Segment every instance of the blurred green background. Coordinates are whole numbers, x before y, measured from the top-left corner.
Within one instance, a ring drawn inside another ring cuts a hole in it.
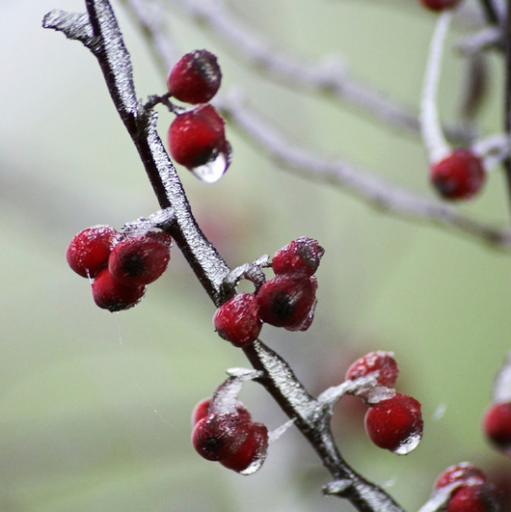
[[[196,510],[211,512],[353,510],[349,504],[321,495],[320,488],[330,479],[308,446],[293,429],[272,446],[262,470],[248,479],[198,457],[190,445],[190,410],[222,381],[227,367],[247,365],[242,353],[214,335],[211,320],[214,308],[176,249],[167,274],[150,286],[145,301],[128,312],[112,314],[98,309],[91,300],[89,284],[69,271],[63,254],[74,233],[97,223],[119,226],[158,208],[135,151],[113,107],[94,57],[81,45],[40,27],[43,14],[55,8],[84,11],[80,0],[0,0],[0,224],[0,512],[178,512]],[[511,274],[510,257],[441,230],[388,217],[325,185],[308,182],[282,170],[228,126],[235,157],[227,175],[216,185],[203,185],[181,168],[181,176],[198,220],[231,266],[242,264],[304,235],[318,239],[327,250],[319,271],[319,303],[314,324],[307,333],[292,334],[265,326],[261,338],[286,357],[301,379],[315,393],[342,381],[345,369],[356,357],[375,349],[394,351],[401,369],[398,390],[415,396],[423,405],[425,432],[421,446],[406,458],[373,447],[363,431],[363,410],[347,398],[333,417],[338,441],[348,461],[360,472],[385,487],[410,512],[425,502],[435,476],[449,465],[469,459],[494,475],[509,475],[510,463],[486,445],[480,429],[481,416],[490,399],[492,380],[510,347]],[[229,3],[239,20],[280,48],[313,61],[330,54],[342,55],[356,74],[401,101],[418,106],[427,48],[436,17],[405,3],[339,0],[245,0]],[[345,156],[367,168],[433,197],[428,187],[426,158],[420,143],[329,101],[288,90],[247,69],[237,55],[215,36],[194,26],[181,11],[169,9],[167,22],[181,53],[205,47],[217,54],[224,73],[224,90],[241,85],[252,103],[296,143],[328,154]],[[164,92],[165,84],[142,39],[120,4],[114,3],[134,64],[138,97]],[[501,171],[495,170],[481,198],[459,208],[479,218],[507,223],[508,210]],[[256,420],[275,428],[286,418],[257,385],[247,385],[241,396]],[[459,96],[461,64],[450,51],[442,75],[441,110],[448,119]],[[489,134],[500,130],[500,60],[490,60],[494,78],[483,118],[483,130]],[[161,109],[159,124],[163,138],[172,117]]]

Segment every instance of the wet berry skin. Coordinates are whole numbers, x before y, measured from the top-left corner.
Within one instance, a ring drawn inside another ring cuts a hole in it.
[[[309,277],[303,274],[293,273],[277,275],[273,278],[268,280],[262,285],[257,294],[257,298],[259,305],[259,318],[264,322],[277,327],[283,327],[291,331],[302,331],[307,329],[312,322],[316,300],[316,294],[317,282],[314,277]]]
[[[153,282],[159,278],[166,269],[170,258],[170,236],[165,233],[166,237],[160,234],[137,236],[128,238],[117,243],[110,254],[108,265],[110,272],[115,279],[123,284],[135,286],[146,285]]]
[[[503,402],[501,403],[495,403],[486,411],[483,422],[483,429],[490,442],[499,448],[511,453],[511,402]]]
[[[452,8],[456,6],[461,0],[421,0],[422,4],[427,8],[433,11],[440,11]]]
[[[379,371],[377,382],[382,385],[391,388],[393,387],[397,379],[399,371],[397,367],[397,363],[394,358],[392,353],[380,351],[371,352],[354,362],[347,370],[345,378],[347,380],[353,380],[367,375],[376,371]]]
[[[456,482],[464,482],[470,485],[485,483],[487,479],[485,473],[477,467],[467,462],[462,462],[462,463],[448,467],[437,479],[434,486],[434,489],[439,489]]]
[[[207,103],[217,92],[221,83],[222,74],[215,55],[205,50],[196,50],[183,56],[171,70],[168,80],[168,88],[170,93],[177,99],[184,102],[192,104]]]
[[[324,253],[324,249],[319,245],[317,241],[306,237],[300,237],[276,252],[272,259],[272,267],[275,274],[294,273],[304,273],[311,276],[315,273],[320,263],[320,261]]]
[[[469,199],[480,191],[484,183],[486,175],[482,160],[469,150],[463,149],[456,149],[447,157],[431,166],[430,171],[431,182],[439,195],[448,200],[458,200]]]
[[[242,293],[235,296],[218,308],[213,318],[214,328],[222,338],[230,342],[237,347],[244,347],[254,342],[258,337],[262,327],[262,322],[259,317],[259,308],[258,301],[255,295],[250,293]]]
[[[168,141],[170,152],[174,160],[189,169],[193,169],[206,164],[215,159],[218,154],[225,152],[229,153],[229,146],[225,138],[224,121],[212,106],[208,104],[203,105],[177,116],[171,124],[168,133]]]
[[[493,486],[489,484],[478,484],[462,486],[453,491],[452,495],[447,504],[446,508],[447,512],[500,512],[501,507]]]
[[[121,283],[113,278],[106,266],[97,275],[92,285],[92,292],[94,301],[98,307],[109,310],[111,312],[115,312],[128,309],[136,305],[142,298],[145,292],[145,286],[132,286]]]
[[[100,269],[106,266],[117,234],[117,230],[105,225],[98,225],[86,229],[77,234],[73,239],[69,245],[66,252],[66,258],[70,268],[80,276],[85,277],[94,278]]]
[[[394,397],[389,399],[378,402],[371,406],[368,410],[365,417],[365,427],[368,434],[371,439],[378,447],[399,453],[401,448],[411,441],[419,439],[422,435],[423,429],[423,423],[421,415],[421,407],[419,402],[412,397],[397,393]],[[401,452],[402,455],[407,452]]]

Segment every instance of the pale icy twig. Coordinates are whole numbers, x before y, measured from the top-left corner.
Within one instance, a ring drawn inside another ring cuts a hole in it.
[[[455,47],[462,55],[467,56],[477,53],[489,48],[501,45],[502,43],[502,33],[500,29],[495,27],[487,27],[477,32],[469,34],[456,43]]]

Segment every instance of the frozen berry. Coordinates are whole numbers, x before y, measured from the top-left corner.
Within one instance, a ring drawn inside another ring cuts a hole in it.
[[[453,8],[461,1],[459,0],[421,0],[422,4],[429,9],[435,11],[440,11]]]
[[[493,486],[489,484],[472,485],[462,486],[458,489],[454,490],[447,504],[446,511],[449,512],[499,512],[500,508],[500,504]]]
[[[234,454],[228,458],[219,462],[224,466],[238,472],[243,472],[248,470],[252,466],[254,471],[258,469],[266,457],[268,446],[268,431],[265,425],[258,423],[250,423],[248,428],[249,432],[247,438]]]
[[[259,318],[258,313],[259,310],[258,301],[255,295],[250,293],[242,293],[235,296],[218,308],[213,318],[214,328],[222,338],[230,342],[237,347],[242,347],[253,343],[258,337],[262,327],[262,322]]]
[[[192,413],[192,428],[199,421],[205,417],[209,416],[211,413],[211,408],[212,398],[206,398],[199,402],[195,407]],[[236,402],[236,414],[238,414],[242,420],[251,421],[251,415],[241,402]]]
[[[126,285],[113,278],[108,268],[104,267],[97,275],[92,285],[93,298],[97,306],[103,309],[107,309],[111,312],[115,312],[128,309],[136,305],[142,298],[145,292],[145,286],[136,286]]]
[[[211,461],[220,461],[226,459],[234,454],[246,440],[248,436],[250,422],[246,421],[243,417],[236,414],[214,414],[203,418],[196,423],[193,429],[192,436],[192,443],[196,451],[204,458]]]
[[[430,171],[431,182],[439,194],[445,199],[453,200],[468,199],[475,195],[482,187],[484,183],[486,175],[482,160],[471,151],[466,149],[456,149],[446,158],[436,163],[432,164]]]
[[[486,476],[482,470],[475,466],[467,462],[462,462],[462,463],[448,467],[437,479],[434,486],[435,489],[439,489],[456,482],[462,482],[468,485],[481,484],[486,482]]]
[[[81,276],[91,278],[95,277],[99,270],[107,265],[109,256],[117,233],[115,229],[105,225],[98,225],[82,231],[75,236],[69,245],[66,252],[66,258],[68,263],[72,270]]]
[[[314,277],[309,277],[304,274],[292,273],[278,275],[268,280],[262,285],[257,294],[259,306],[259,315],[262,321],[277,327],[283,327],[291,331],[303,331],[309,327],[313,318],[316,301],[316,294],[317,282]]]
[[[229,146],[225,138],[224,121],[211,105],[206,104],[177,116],[171,124],[168,133],[168,141],[171,154],[175,161],[191,170],[204,165],[213,160],[221,153],[229,152]]]
[[[116,244],[111,253],[109,258],[108,265],[110,272],[115,279],[124,284],[129,285],[146,285],[153,282],[161,276],[166,269],[170,258],[169,245],[170,247],[169,237],[163,238],[159,234],[154,236],[148,235],[138,236],[127,238]]]
[[[397,393],[393,398],[387,399],[376,403],[369,408],[365,417],[365,427],[368,434],[371,439],[378,447],[389,450],[397,454],[402,455],[407,454],[417,446],[421,438],[423,430],[423,423],[421,415],[421,407],[419,402],[413,398],[409,396]]]
[[[320,246],[316,240],[304,237],[300,237],[276,252],[272,259],[272,266],[275,274],[279,274],[297,272],[302,272],[310,276],[315,273],[320,263],[320,261],[324,253],[324,249]]]
[[[394,358],[392,353],[380,351],[372,352],[354,362],[347,370],[345,378],[347,380],[354,380],[374,372],[379,371],[377,382],[382,385],[391,388],[394,386],[399,372],[397,367],[397,363]]]
[[[178,100],[191,104],[206,103],[217,93],[221,83],[222,74],[215,55],[205,50],[196,50],[183,56],[171,71],[168,80],[168,88],[170,93]]]
[[[488,439],[497,447],[511,453],[511,402],[504,402],[502,403],[495,403],[486,411],[483,422],[483,429]]]

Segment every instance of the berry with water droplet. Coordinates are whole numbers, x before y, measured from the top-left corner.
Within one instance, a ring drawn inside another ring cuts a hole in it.
[[[345,378],[347,380],[354,380],[374,372],[379,371],[377,382],[382,385],[391,388],[393,387],[397,379],[399,371],[397,365],[397,363],[393,356],[393,353],[380,351],[374,351],[376,352],[371,352],[354,362],[347,370]]]
[[[316,301],[317,282],[315,278],[300,273],[278,274],[263,284],[257,293],[257,298],[259,305],[259,317],[264,322],[277,327],[283,327],[291,331],[305,331],[310,325],[313,318]]]
[[[429,9],[435,11],[442,11],[448,9],[454,8],[461,0],[421,0],[422,4]]]
[[[92,284],[92,290],[93,298],[97,306],[103,309],[107,309],[111,312],[115,312],[128,309],[136,305],[142,298],[145,292],[145,286],[134,285],[127,285],[120,282],[113,278],[108,267],[104,267],[97,275]]]
[[[149,232],[144,235],[127,238],[116,244],[111,253],[108,262],[108,267],[114,279],[124,284],[133,286],[140,285],[146,285],[153,282],[159,278],[166,269],[170,258],[170,252],[169,250],[171,242],[170,236],[163,231],[153,233]]]
[[[430,174],[431,181],[434,187],[441,196],[445,199],[452,200],[469,199],[480,191],[484,183],[486,175],[482,159],[476,155],[471,150],[463,149],[455,149],[451,154],[442,160],[431,165]]]
[[[468,485],[459,487],[453,491],[446,508],[447,512],[499,512],[501,508],[499,500],[496,494],[494,486],[484,483],[485,484]]]
[[[237,347],[244,347],[254,342],[258,337],[262,327],[262,322],[259,317],[259,308],[258,301],[255,295],[250,293],[242,293],[235,296],[218,308],[213,318],[214,328],[222,338],[230,342]]]
[[[175,98],[181,101],[192,104],[207,103],[217,92],[221,83],[222,74],[215,55],[205,50],[196,50],[183,56],[172,69],[169,75],[168,82],[168,90]]]
[[[68,247],[66,253],[66,259],[71,269],[82,277],[94,278],[100,269],[106,266],[117,234],[115,229],[105,225],[98,225],[83,230],[74,237]]]
[[[494,403],[486,412],[483,421],[483,429],[486,435],[493,445],[511,454],[511,402],[503,402],[501,403]]]
[[[325,251],[316,240],[305,237],[301,237],[296,240],[292,241],[287,245],[275,253],[272,259],[272,267],[275,274],[293,273],[302,272],[310,276],[315,273],[320,263],[320,261]]]
[[[437,479],[434,486],[434,489],[439,489],[456,482],[462,482],[467,485],[472,485],[485,483],[487,479],[485,474],[482,470],[470,463],[466,462],[462,462],[462,463],[448,467]]]
[[[389,450],[397,454],[402,455],[407,454],[417,446],[421,438],[423,431],[423,423],[420,403],[412,397],[398,393],[393,397],[376,403],[370,406],[365,416],[365,427],[368,434],[371,439],[378,447]]]

